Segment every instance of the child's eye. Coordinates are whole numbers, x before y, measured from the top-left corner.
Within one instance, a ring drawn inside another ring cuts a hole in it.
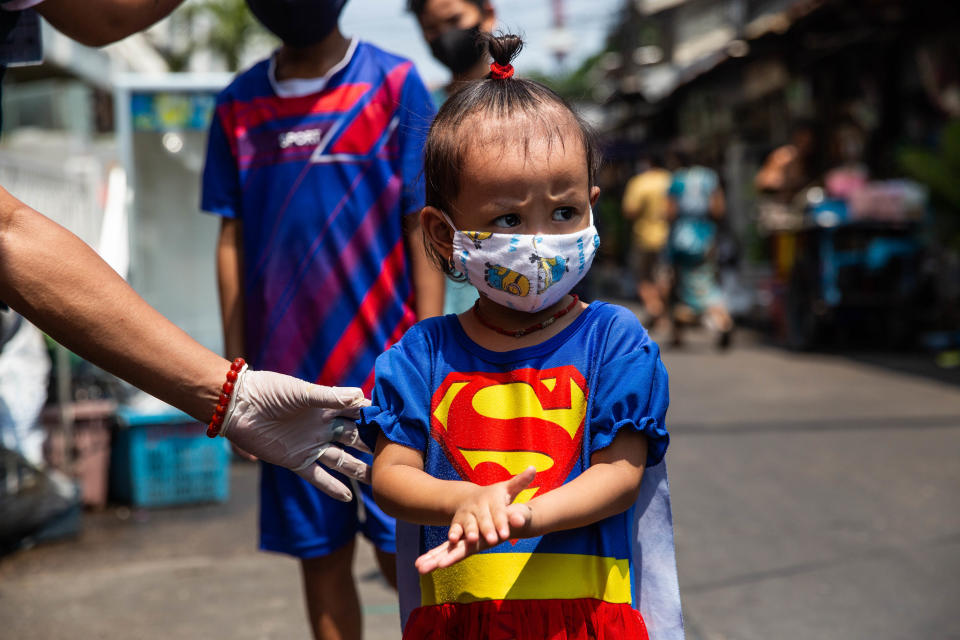
[[[577,216],[577,209],[570,207],[562,207],[553,211],[552,218],[555,221],[565,222],[571,220]]]
[[[506,214],[496,218],[492,223],[496,226],[506,228],[515,227],[521,225],[521,220],[519,214]]]

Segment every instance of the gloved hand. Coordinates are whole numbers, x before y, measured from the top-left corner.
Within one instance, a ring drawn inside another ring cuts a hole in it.
[[[359,388],[318,386],[293,377],[267,371],[254,371],[244,367],[235,383],[220,433],[240,448],[267,462],[288,468],[333,498],[344,501],[352,500],[351,490],[320,466],[319,462],[349,477],[369,483],[369,467],[334,442],[370,452],[360,439],[354,421],[361,407],[370,405]]]

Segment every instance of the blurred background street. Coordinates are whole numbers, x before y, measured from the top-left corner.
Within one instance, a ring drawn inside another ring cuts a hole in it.
[[[526,37],[516,70],[555,89],[597,130],[605,160],[597,178],[602,194],[593,210],[602,245],[580,296],[628,305],[661,343],[671,386],[669,464],[686,631],[690,640],[960,639],[960,170],[960,2],[889,0],[430,0],[422,6],[465,6]],[[256,552],[258,467],[235,458],[224,441],[204,438],[203,426],[67,351],[13,312],[0,312],[0,639],[308,638],[299,565],[288,557]],[[220,222],[199,212],[201,176],[217,94],[242,70],[276,50],[279,41],[257,23],[244,0],[189,0],[149,30],[100,49],[77,44],[39,19],[44,59],[6,69],[3,79],[0,186],[85,240],[152,305],[210,350],[225,351],[214,258]],[[425,25],[399,0],[349,0],[340,22],[344,32],[411,59],[438,105],[451,91],[451,71],[432,56]],[[397,598],[377,572],[371,547],[357,547],[356,566],[367,638],[399,638]]]
[[[960,464],[960,388],[956,379],[944,381],[902,371],[904,362],[865,362],[836,355],[795,355],[745,336],[736,351],[718,354],[702,335],[682,350],[666,350],[665,361],[671,376],[672,406],[668,417],[673,436],[668,460],[673,492],[679,568],[688,639],[697,640],[796,638],[958,638],[955,604],[960,596]],[[255,465],[237,462],[231,466],[231,500],[223,505],[133,511],[117,506],[87,517],[79,540],[40,547],[0,560],[0,614],[6,638],[124,638],[216,637],[257,640],[307,637],[297,565],[287,557],[256,553]],[[399,638],[396,598],[377,574],[369,546],[360,546],[356,563],[368,638]]]

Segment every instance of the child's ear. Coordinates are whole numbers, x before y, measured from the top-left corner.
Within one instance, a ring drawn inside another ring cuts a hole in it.
[[[428,242],[430,242],[440,255],[448,260],[452,255],[452,246],[453,232],[440,210],[432,206],[426,206],[421,210],[420,217],[420,221]]]
[[[598,186],[593,186],[590,190],[590,207],[594,208],[598,200],[601,191]]]

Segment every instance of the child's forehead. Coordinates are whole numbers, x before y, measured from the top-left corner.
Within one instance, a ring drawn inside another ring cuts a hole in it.
[[[508,144],[514,144],[519,141],[541,138],[545,143],[558,136],[564,137],[579,133],[579,125],[573,115],[569,110],[558,105],[541,103],[536,109],[516,109],[509,113],[502,114],[485,110],[473,112],[463,119],[459,127],[460,133],[475,140],[491,142],[498,141]]]
[[[576,163],[586,169],[586,151],[578,123],[569,113],[564,114],[558,110],[556,114],[517,114],[506,117],[474,114],[463,122],[460,130],[466,134],[462,139],[463,166],[468,172],[490,165],[499,165],[505,162],[530,166]]]

